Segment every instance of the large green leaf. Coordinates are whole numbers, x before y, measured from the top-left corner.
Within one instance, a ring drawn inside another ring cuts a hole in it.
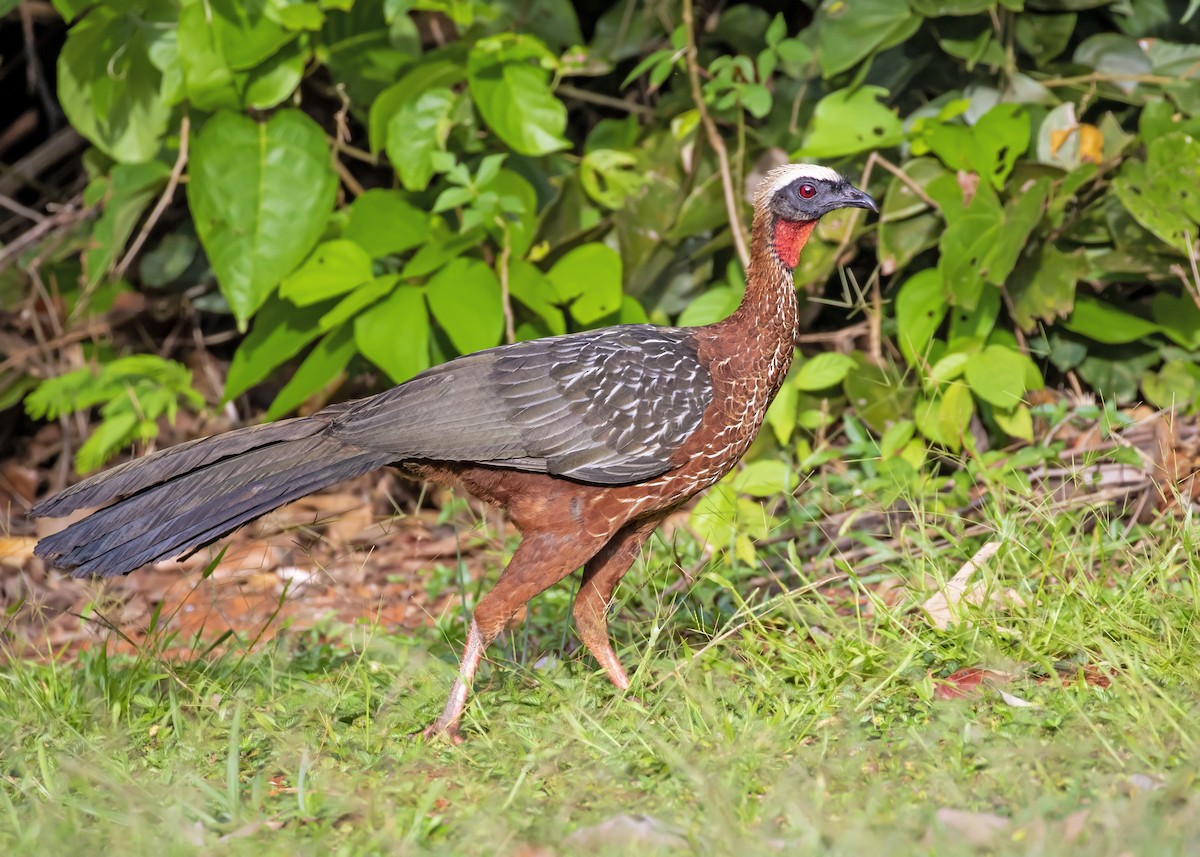
[[[903,138],[903,125],[894,111],[879,103],[880,98],[887,96],[887,90],[877,86],[862,86],[857,88],[839,90],[822,98],[815,108],[812,121],[801,148],[793,154],[793,159],[842,157],[874,149],[883,149],[900,143]]]
[[[449,89],[435,88],[424,92],[414,101],[406,103],[397,110],[388,124],[386,149],[388,156],[404,187],[411,191],[425,190],[433,174],[433,154],[444,147],[452,122],[451,115],[456,96]]]
[[[1074,309],[1063,325],[1068,329],[1102,343],[1119,344],[1138,342],[1160,330],[1157,324],[1126,311],[1112,304],[1089,295],[1078,295],[1075,300]]]
[[[164,96],[164,75],[150,60],[144,27],[135,15],[118,12],[106,5],[98,5],[70,30],[58,60],[58,95],[64,111],[75,129],[113,159],[124,162],[146,162],[158,153],[169,123],[171,111]]]
[[[345,324],[329,333],[317,343],[287,383],[276,396],[266,415],[269,420],[277,419],[297,407],[310,397],[333,382],[346,367],[357,351],[352,325]]]
[[[546,275],[557,292],[561,304],[568,305],[571,315],[582,324],[591,324],[619,308],[622,295],[622,265],[620,256],[605,244],[591,243],[576,248],[559,259]]]
[[[302,306],[322,301],[349,291],[373,278],[371,257],[366,250],[354,241],[341,239],[325,242],[319,245],[300,267],[282,280],[279,291],[280,296]]]
[[[226,379],[225,401],[232,399],[267,377],[271,371],[297,353],[322,332],[317,322],[331,307],[330,302],[303,307],[298,307],[282,299],[271,297],[255,315],[254,324],[234,354]]]
[[[491,129],[510,147],[521,154],[537,156],[567,148],[571,144],[564,138],[567,116],[566,108],[549,87],[549,73],[540,63],[551,59],[540,41],[530,36],[507,34],[481,39],[471,50],[467,70],[471,94],[480,113]]]
[[[983,265],[999,238],[1004,224],[1000,209],[973,204],[967,214],[950,224],[942,236],[940,244],[941,255],[938,267],[941,272],[946,293],[954,305],[970,309],[977,304],[985,287]]]
[[[878,49],[896,31],[911,31],[920,26],[920,18],[912,14],[905,3],[894,0],[826,0],[819,9],[815,23],[817,27],[817,55],[824,77],[831,77],[851,68]]]
[[[286,30],[267,14],[268,0],[205,0],[196,4],[204,9],[206,19],[231,68],[235,70],[247,70],[269,58],[284,45],[295,38],[294,34]]]
[[[365,250],[371,258],[377,258],[390,254],[403,252],[426,242],[431,234],[428,215],[403,199],[400,194],[394,191],[376,188],[369,190],[357,198],[347,210],[348,218],[342,230],[342,237],[355,242]]]
[[[325,137],[320,127],[297,109],[280,110],[265,124],[223,110],[208,121],[194,142],[189,172],[188,197],[197,232],[212,265],[220,287],[242,328],[278,282],[308,254],[323,230],[334,202],[337,183]]]
[[[856,360],[850,355],[832,351],[819,354],[804,362],[797,373],[793,383],[799,390],[812,392],[822,390],[841,384],[847,375],[856,365]]]
[[[394,382],[401,383],[429,366],[429,337],[430,325],[423,288],[400,286],[386,299],[357,316],[354,322],[355,340],[360,351],[369,359],[386,372]]]
[[[1021,259],[1009,279],[1007,289],[1012,301],[1014,319],[1022,329],[1031,330],[1039,319],[1050,322],[1069,313],[1074,303],[1076,284],[1087,272],[1087,262],[1081,254],[1066,254],[1050,244],[1044,244],[1036,254]]]
[[[1113,185],[1119,200],[1139,223],[1167,244],[1181,252],[1186,252],[1200,222],[1200,140],[1181,132],[1175,132],[1156,139],[1149,144],[1146,162],[1127,160]]]
[[[241,107],[241,99],[237,81],[209,19],[204,3],[191,3],[180,9],[178,41],[178,56],[186,97],[191,105],[204,111],[213,111],[224,107],[234,109]]]
[[[913,365],[919,365],[924,361],[929,343],[945,317],[948,307],[942,281],[935,269],[924,269],[904,282],[896,296],[895,305],[898,344],[907,361]]]
[[[1007,410],[1013,409],[1020,403],[1025,390],[1025,358],[1018,352],[1001,345],[990,345],[968,359],[965,365],[965,377],[973,393],[980,398],[1000,408]]]
[[[478,259],[460,258],[450,262],[429,280],[425,289],[431,312],[460,353],[468,353],[498,345],[503,334],[504,322],[500,283],[491,268]]]
[[[385,89],[371,104],[369,115],[368,139],[373,153],[385,149],[389,125],[393,117],[402,106],[416,100],[421,94],[432,89],[447,89],[460,83],[466,78],[463,64],[444,57],[427,57],[422,63],[409,71],[398,81]]]
[[[1003,285],[1013,270],[1022,251],[1026,249],[1029,237],[1042,217],[1050,186],[1049,179],[1043,177],[1035,181],[1004,206],[1004,225],[984,264],[984,271],[987,281],[998,286]]]

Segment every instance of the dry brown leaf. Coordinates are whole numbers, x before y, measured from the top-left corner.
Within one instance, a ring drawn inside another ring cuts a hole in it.
[[[978,696],[984,683],[993,684],[1006,683],[1012,679],[1011,674],[979,667],[968,667],[959,670],[944,678],[934,678],[934,697],[942,699],[962,699]]]
[[[0,565],[6,565],[16,568],[22,567],[25,562],[33,556],[33,550],[38,541],[34,537],[10,536],[8,537],[0,537]]]

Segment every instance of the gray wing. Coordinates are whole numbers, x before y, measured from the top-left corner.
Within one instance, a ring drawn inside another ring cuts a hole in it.
[[[469,355],[430,370],[388,392],[327,412],[334,418],[333,435],[359,447],[392,453],[396,460],[415,459],[475,462],[548,473],[600,484],[622,484],[650,478],[669,470],[671,456],[696,429],[712,397],[711,377],[698,358],[690,331],[646,325],[626,325],[600,330],[517,343]]]

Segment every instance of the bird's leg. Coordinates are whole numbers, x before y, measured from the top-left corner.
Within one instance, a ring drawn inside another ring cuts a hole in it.
[[[629,689],[629,680],[609,640],[606,614],[615,587],[631,567],[644,543],[659,523],[659,517],[629,524],[617,532],[612,538],[585,566],[580,588],[573,610],[578,636],[603,668],[614,685],[622,690]]]
[[[610,536],[608,531],[597,537],[587,533],[570,537],[544,532],[527,532],[495,587],[477,604],[469,630],[460,669],[442,714],[422,732],[427,739],[444,733],[454,744],[462,741],[459,725],[473,680],[484,652],[501,632],[511,617],[532,598],[564,578],[591,558]]]

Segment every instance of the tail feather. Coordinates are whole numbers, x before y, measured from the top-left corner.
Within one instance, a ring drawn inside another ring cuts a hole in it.
[[[114,499],[118,501],[38,543],[35,552],[57,566],[73,569],[73,576],[114,576],[128,573],[146,564],[177,556],[210,543],[275,508],[337,482],[374,470],[390,462],[389,454],[353,447],[320,432],[329,425],[318,420],[294,420],[268,440],[269,432],[239,431],[187,445],[187,449],[171,457],[174,448],[110,471],[119,484],[108,485],[105,473],[79,484],[62,504],[57,497],[34,508],[35,514],[56,514]]]
[[[131,495],[175,477],[265,446],[299,440],[315,435],[328,428],[328,424],[320,420],[301,418],[245,428],[180,444],[131,461],[94,475],[35,505],[30,513],[32,517],[62,517],[79,509],[96,506]]]

